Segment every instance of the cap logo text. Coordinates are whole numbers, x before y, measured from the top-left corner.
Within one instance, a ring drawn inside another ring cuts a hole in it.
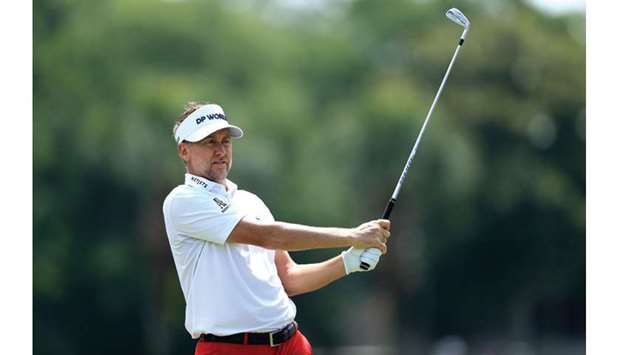
[[[205,121],[206,119],[211,120],[219,119],[226,120],[226,116],[224,114],[218,113],[212,113],[214,114],[209,114],[196,118],[196,124],[198,124],[198,125]]]

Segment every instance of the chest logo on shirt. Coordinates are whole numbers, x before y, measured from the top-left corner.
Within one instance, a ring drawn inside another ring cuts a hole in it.
[[[216,197],[214,197],[213,200],[221,209],[221,212],[225,212],[230,206],[230,205]]]

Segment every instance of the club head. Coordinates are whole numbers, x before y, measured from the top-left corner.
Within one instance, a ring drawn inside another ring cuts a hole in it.
[[[456,23],[465,28],[466,30],[469,29],[470,23],[468,19],[461,11],[456,8],[452,8],[446,12],[446,16],[451,20]]]

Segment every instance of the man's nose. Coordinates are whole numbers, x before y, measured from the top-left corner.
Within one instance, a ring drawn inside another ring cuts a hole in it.
[[[214,149],[215,153],[220,155],[224,155],[226,150],[223,142],[216,142],[214,145]]]

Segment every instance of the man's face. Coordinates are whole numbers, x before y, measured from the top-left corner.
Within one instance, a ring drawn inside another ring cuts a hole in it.
[[[218,183],[225,184],[225,180],[232,165],[232,146],[230,134],[228,129],[223,129],[213,133],[202,140],[194,143],[182,143],[179,147],[179,157],[186,162],[188,172],[194,175],[201,176]]]

